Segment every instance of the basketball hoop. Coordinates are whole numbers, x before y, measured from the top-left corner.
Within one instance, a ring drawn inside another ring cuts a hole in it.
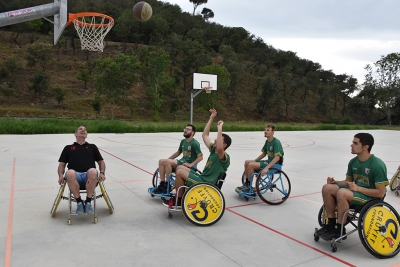
[[[210,86],[202,88],[207,92],[205,93],[211,93],[211,91],[212,87]]]
[[[92,12],[84,12],[80,13],[74,14],[69,14],[69,23],[73,23],[81,41],[81,49],[84,50],[85,49],[91,51],[99,51],[103,52],[104,45],[103,40],[106,35],[114,25],[114,19],[110,16],[98,13]]]

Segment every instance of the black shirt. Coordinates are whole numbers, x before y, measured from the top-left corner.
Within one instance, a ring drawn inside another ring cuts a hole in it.
[[[95,162],[101,161],[103,159],[96,145],[85,142],[85,143],[81,145],[75,142],[74,144],[65,146],[62,152],[58,161],[61,162],[68,163],[67,168],[75,170],[77,172],[87,172],[91,168],[96,168]]]

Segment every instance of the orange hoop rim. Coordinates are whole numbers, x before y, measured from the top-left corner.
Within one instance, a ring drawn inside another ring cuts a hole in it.
[[[91,17],[95,16],[96,17],[100,17],[108,19],[110,21],[106,24],[95,24],[84,22],[77,20],[77,24],[80,26],[97,27],[95,28],[102,27],[107,28],[110,24],[113,25],[114,23],[114,19],[111,17],[107,15],[95,12],[79,12],[81,13],[72,14],[74,13],[69,13],[69,17],[67,25],[69,25],[73,23],[75,19],[77,19],[83,17]]]

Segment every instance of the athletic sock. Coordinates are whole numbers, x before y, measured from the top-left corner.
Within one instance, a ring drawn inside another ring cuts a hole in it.
[[[76,197],[76,202],[79,203],[79,202],[83,202],[81,198],[81,197],[77,198]]]
[[[85,203],[90,202],[91,202],[92,198],[86,197]]]

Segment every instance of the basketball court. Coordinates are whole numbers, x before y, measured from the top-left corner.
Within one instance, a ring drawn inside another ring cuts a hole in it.
[[[262,132],[230,132],[233,143],[227,151],[231,157],[231,163],[222,191],[226,204],[226,211],[216,224],[206,227],[197,226],[188,221],[181,212],[174,212],[173,218],[168,218],[167,209],[157,197],[152,198],[147,191],[151,184],[152,175],[158,164],[158,159],[168,157],[176,150],[184,130],[180,133],[117,134],[88,134],[87,141],[98,146],[107,165],[105,185],[115,209],[111,215],[103,198],[97,200],[98,223],[94,223],[91,215],[72,216],[72,225],[67,225],[68,201],[62,200],[53,219],[50,214],[51,207],[58,192],[57,161],[64,146],[75,141],[74,134],[48,135],[1,135],[0,156],[1,212],[3,217],[0,221],[0,254],[5,266],[88,266],[152,266],[161,264],[171,266],[384,266],[392,266],[400,262],[399,256],[389,259],[378,259],[368,253],[361,243],[357,232],[338,245],[338,251],[332,254],[329,242],[322,240],[315,242],[313,236],[314,228],[318,226],[317,215],[322,203],[320,191],[328,175],[340,179],[344,177],[348,162],[353,156],[350,152],[350,146],[353,136],[359,131],[326,131],[276,132],[275,136],[281,140],[285,153],[284,170],[290,178],[292,189],[289,200],[280,205],[271,207],[258,199],[247,201],[233,190],[241,183],[244,160],[258,157],[265,140]],[[398,147],[393,141],[399,136],[397,131],[374,130],[369,132],[375,137],[375,143],[372,152],[387,163],[389,179],[400,164],[397,151]],[[398,210],[400,206],[400,198],[389,190],[385,200]],[[198,166],[202,169],[209,154],[201,139],[201,132],[194,137],[199,140],[205,159]],[[209,137],[217,138],[214,131]]]

